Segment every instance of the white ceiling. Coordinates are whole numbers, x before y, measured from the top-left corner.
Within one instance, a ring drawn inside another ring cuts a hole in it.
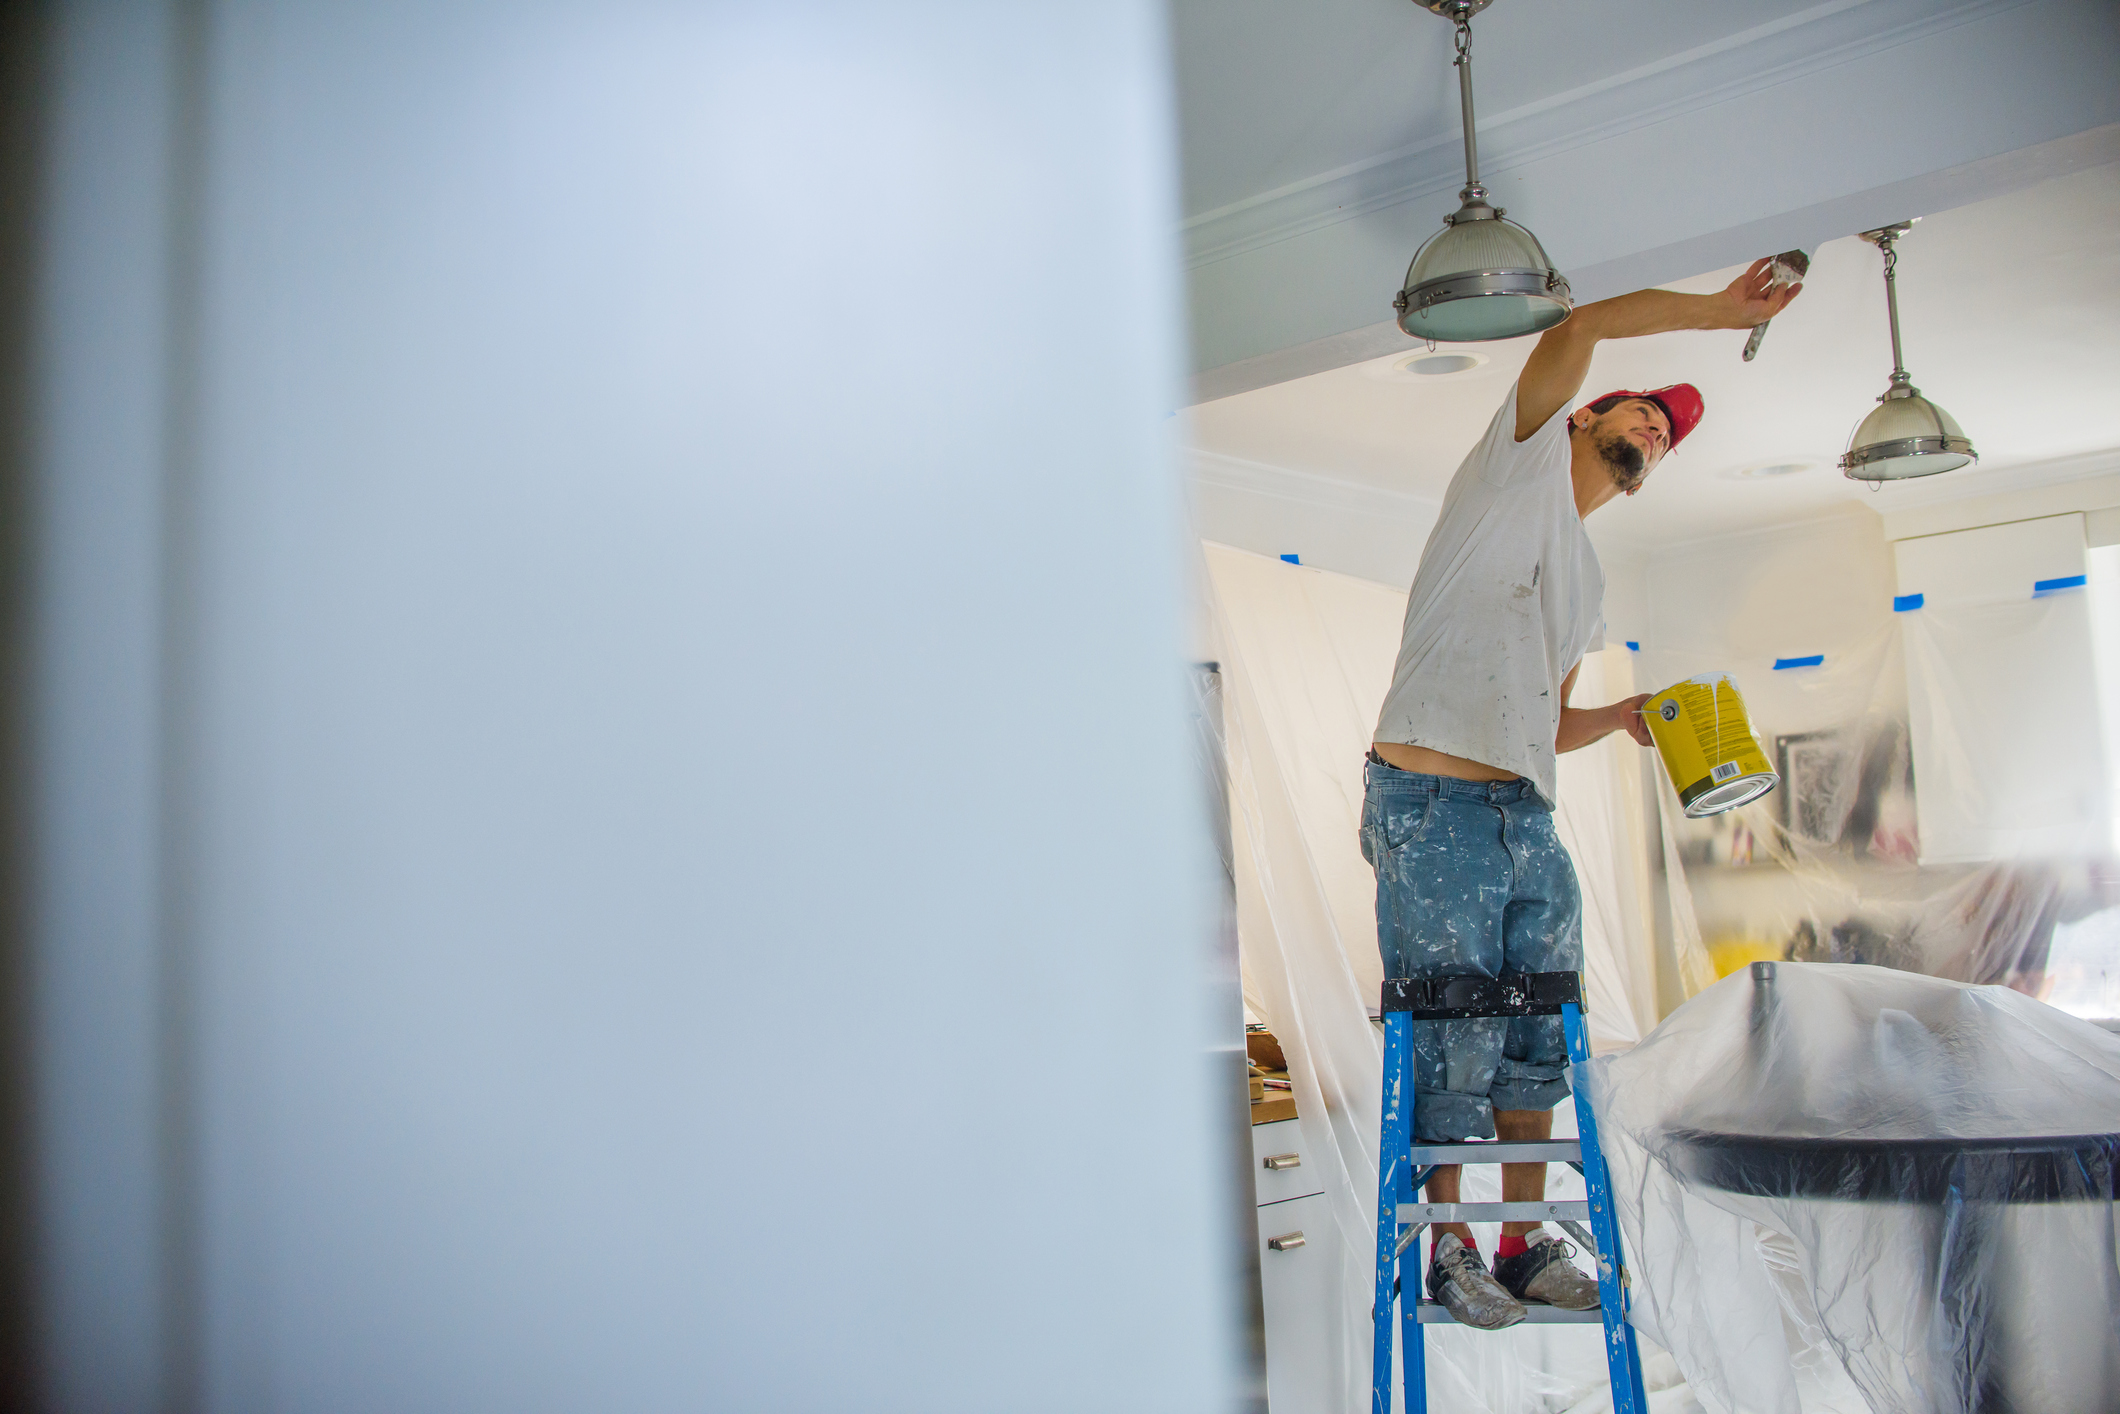
[[[1183,211],[1195,219],[1257,196],[1441,139],[1455,152],[1460,125],[1449,24],[1403,0],[1175,0],[1171,10],[1184,161]],[[1629,0],[1617,18],[1612,4],[1586,5],[1577,0],[1506,0],[1473,19],[1477,97],[1483,121],[1503,121],[1514,111],[1603,77],[1637,71],[1815,8],[1811,0]]]
[[[1733,263],[1751,251],[1806,247],[1916,211],[1939,211],[2009,193],[2120,150],[2120,6],[2109,0],[1500,0],[1474,20],[1482,180],[1534,230],[1586,300]],[[1403,0],[1172,0],[1194,401],[1203,401],[1359,362],[1395,347],[1389,304],[1415,247],[1435,231],[1463,180],[1450,25]],[[1648,161],[1664,179],[1646,184],[1616,179]]]
[[[1591,525],[1600,540],[1643,546],[1810,518],[1852,501],[1883,511],[1943,498],[1983,494],[2119,463],[2120,439],[2120,166],[2107,164],[1960,209],[1926,215],[1900,246],[1899,287],[1907,361],[1916,385],[1957,417],[1983,458],[1977,468],[1873,490],[1844,478],[1831,463],[1888,379],[1890,361],[1879,253],[1851,235],[1818,248],[1803,295],[1773,326],[1755,363],[1741,362],[1741,332],[1679,333],[1601,345],[1583,394],[1691,380],[1703,391],[1707,412],[1701,427],[1658,467],[1641,495],[1600,509]],[[1299,474],[1287,484],[1314,482],[1324,500],[1346,502],[1346,487],[1439,499],[1461,458],[1483,430],[1530,351],[1531,339],[1473,347],[1488,364],[1442,380],[1390,374],[1398,354],[1195,406],[1185,414],[1189,442],[1206,456]],[[1817,461],[1812,470],[1769,480],[1737,479],[1741,467],[1800,459]],[[1739,272],[1732,268],[1673,285],[1698,292],[1718,288]]]

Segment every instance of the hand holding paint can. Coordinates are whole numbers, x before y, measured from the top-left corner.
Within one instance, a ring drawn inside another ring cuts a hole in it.
[[[1698,818],[1720,813],[1757,799],[1773,789],[1779,781],[1749,723],[1741,693],[1727,673],[1688,679],[1650,697],[1641,710],[1687,817]]]

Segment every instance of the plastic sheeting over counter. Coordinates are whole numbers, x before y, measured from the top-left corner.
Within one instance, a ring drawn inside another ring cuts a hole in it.
[[[1728,977],[1673,1013],[1633,1050],[1577,1068],[1596,1105],[1627,1245],[1637,1327],[1672,1352],[1703,1405],[1726,1414],[1799,1414],[1799,1389],[1836,1377],[1853,1383],[1878,1414],[2106,1411],[2120,1407],[2120,1254],[2114,1225],[2115,1165],[2120,1159],[2120,1038],[2003,987],[1979,987],[1859,965],[1765,963]]]

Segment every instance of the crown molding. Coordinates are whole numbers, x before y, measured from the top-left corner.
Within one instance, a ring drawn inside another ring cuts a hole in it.
[[[1574,89],[1479,119],[1481,166],[1485,178],[1836,66],[2025,5],[2032,0],[1968,0],[1939,9],[1933,0],[1830,0],[1803,11]],[[1462,184],[1461,134],[1453,130],[1190,218],[1181,227],[1188,268],[1197,268],[1384,209],[1455,192]]]
[[[1190,468],[1194,486],[1268,497],[1325,510],[1430,524],[1439,513],[1441,500],[1404,491],[1348,481],[1199,449],[1189,449]]]
[[[1648,547],[1651,553],[1684,552],[1860,523],[1873,517],[1887,542],[2013,521],[2120,506],[2120,447],[2004,466],[1986,467],[1970,478],[1956,472],[1925,480],[1947,484],[1900,483],[1791,517],[1707,535],[1665,540]]]
[[[1602,558],[1643,560],[1675,552],[1696,553],[1703,548],[1779,538],[1804,531],[1860,526],[1866,520],[1881,522],[1882,539],[1892,541],[2077,511],[2096,513],[2120,508],[2120,446],[2038,461],[1984,469],[1989,473],[1938,486],[1903,485],[1890,508],[1875,505],[1873,496],[1840,501],[1791,518],[1701,536],[1651,540],[1593,530],[1592,537]],[[1195,488],[1271,498],[1315,509],[1427,526],[1440,514],[1440,499],[1193,448],[1186,451]]]
[[[2012,466],[1985,467],[1952,485],[1906,488],[1910,494],[1884,513],[1887,538],[1896,541],[1969,528],[2080,511],[2090,512],[2120,506],[2120,446]]]
[[[1661,556],[1669,552],[1695,553],[1706,549],[1723,546],[1734,548],[1756,541],[1768,541],[1807,531],[1815,532],[1842,529],[1880,528],[1882,517],[1874,508],[1859,500],[1843,499],[1780,519],[1705,534],[1662,539],[1644,546],[1652,556]]]

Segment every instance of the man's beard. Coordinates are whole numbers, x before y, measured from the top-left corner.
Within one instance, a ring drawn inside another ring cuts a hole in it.
[[[1630,439],[1616,434],[1609,434],[1596,443],[1596,450],[1607,466],[1615,484],[1624,493],[1632,493],[1642,485],[1647,476],[1646,457],[1639,445]]]

